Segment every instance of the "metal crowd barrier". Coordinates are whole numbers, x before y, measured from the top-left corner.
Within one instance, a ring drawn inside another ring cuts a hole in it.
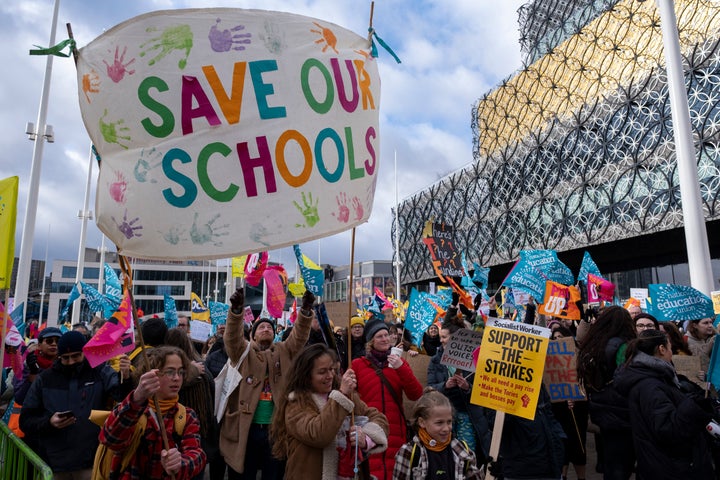
[[[0,421],[0,480],[53,480],[53,473],[49,466],[18,437],[12,432],[4,422]]]

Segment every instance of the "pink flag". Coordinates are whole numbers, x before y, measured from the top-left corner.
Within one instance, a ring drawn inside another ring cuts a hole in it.
[[[297,300],[298,299],[294,298],[289,319],[289,323],[294,324],[297,318]]]
[[[83,348],[85,355],[92,368],[118,355],[125,353],[130,352],[135,348],[132,311],[128,293],[126,290],[119,308],[113,315],[98,331],[88,343]]]
[[[588,274],[587,280],[588,296],[588,303],[597,303],[601,300],[609,301],[613,301],[615,286],[611,282],[593,274]]]
[[[4,306],[0,303],[0,330],[5,336],[5,347],[3,359],[3,364],[4,368],[10,366],[13,370],[15,376],[22,376],[23,355],[20,351],[24,350],[25,342],[8,313],[7,317],[8,323],[7,328],[4,324]]]
[[[263,278],[267,286],[267,309],[271,316],[275,318],[281,318],[284,308],[286,297],[285,285],[287,284],[287,275],[283,266],[268,266],[263,274]]]

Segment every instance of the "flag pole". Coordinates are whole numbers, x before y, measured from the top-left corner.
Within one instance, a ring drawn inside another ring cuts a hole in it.
[[[138,314],[132,291],[131,268],[127,259],[124,255],[118,253],[118,261],[124,277],[125,288],[127,292],[131,307],[134,326],[141,349],[140,354],[143,360],[147,372],[151,370],[149,359],[145,350],[146,348],[140,327]],[[169,451],[169,445],[167,433],[164,424],[159,403],[157,398],[157,394],[153,394],[153,402],[155,411],[158,421],[158,425],[162,438],[164,449]],[[175,479],[175,475],[171,473],[170,475],[173,480]],[[116,251],[119,251],[120,249],[116,247]]]
[[[352,317],[352,304],[351,295],[353,282],[354,264],[355,235],[356,230],[354,226],[351,235],[351,241],[350,264],[348,286],[347,292],[348,298],[348,336],[347,334],[348,342],[347,354],[348,356],[348,368],[351,364],[352,360],[352,338],[350,321]]]

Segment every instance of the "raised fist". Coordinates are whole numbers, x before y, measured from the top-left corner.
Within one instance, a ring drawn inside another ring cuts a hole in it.
[[[244,291],[242,288],[238,288],[230,297],[230,305],[233,312],[239,313],[244,305]]]
[[[302,303],[301,308],[306,311],[311,311],[316,298],[314,294],[308,290],[306,290],[302,298]]]

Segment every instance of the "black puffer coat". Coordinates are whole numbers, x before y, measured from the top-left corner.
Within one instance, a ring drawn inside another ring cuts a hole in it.
[[[638,479],[668,480],[687,479],[714,479],[708,441],[710,436],[704,430],[713,415],[702,407],[702,396],[696,402],[682,392],[673,366],[664,360],[639,352],[626,367],[618,372],[615,379],[615,388],[621,394],[627,396],[634,444],[637,455],[637,467],[636,474]]]

